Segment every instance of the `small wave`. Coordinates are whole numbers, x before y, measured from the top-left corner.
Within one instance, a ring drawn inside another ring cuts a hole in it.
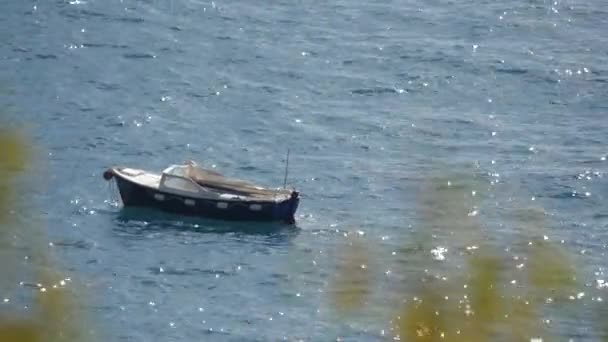
[[[48,59],[57,59],[58,57],[56,55],[52,54],[35,54],[36,58],[45,60]]]
[[[408,73],[398,73],[396,76],[406,81],[416,81],[421,79],[422,77],[419,75],[412,75]]]
[[[79,249],[87,250],[91,249],[94,245],[94,243],[92,242],[87,241],[83,240],[63,240],[61,241],[53,242],[54,247],[55,246],[62,247],[69,247]]]
[[[244,134],[259,134],[259,131],[256,129],[244,127],[240,129],[240,132]]]
[[[290,79],[299,80],[303,79],[303,76],[300,74],[293,71],[288,71],[283,75]]]
[[[438,120],[447,124],[464,125],[469,126],[467,125],[471,125],[474,123],[471,119],[455,118],[446,118],[448,119]]]
[[[126,53],[128,54],[123,54],[123,57],[130,59],[152,59],[156,58],[156,56],[152,54],[146,53]]]
[[[77,12],[84,16],[93,17],[105,17],[107,16],[103,13],[87,10],[82,9]]]
[[[265,92],[269,94],[275,94],[280,92],[280,89],[278,88],[266,85],[262,86],[261,89]]]
[[[89,83],[95,85],[96,88],[100,90],[109,91],[118,90],[122,87],[119,86],[121,85],[102,82],[93,81],[89,81]]]
[[[153,274],[156,275],[162,274],[180,276],[186,276],[191,275],[204,274],[216,276],[225,276],[234,275],[230,272],[219,270],[194,268],[185,269],[185,268],[160,267],[151,267],[147,269]]]
[[[124,127],[126,126],[126,122],[123,120],[119,121],[112,121],[104,123],[104,127]]]
[[[548,102],[552,105],[563,106],[567,106],[568,104],[568,103],[562,100],[558,100],[552,99]]]
[[[206,330],[204,330],[204,333],[210,335],[214,334],[217,335],[231,335],[231,333],[223,329],[223,328],[218,330],[218,329],[209,328]]]
[[[417,62],[428,63],[436,63],[445,61],[444,57],[427,56],[423,57],[419,56],[410,56],[404,55],[399,57],[401,58],[399,59],[408,60],[412,59]]]
[[[250,166],[242,166],[238,167],[239,170],[246,171],[254,171],[258,169],[254,166],[248,165]]]
[[[84,9],[77,9],[79,10],[72,9],[69,9],[61,11],[61,15],[71,19],[97,18],[106,18],[106,15],[102,13],[88,10]]]
[[[437,53],[439,54],[433,56],[429,55],[424,51],[419,49],[415,51],[416,54],[407,55],[403,55],[399,56],[400,59],[405,60],[411,60],[416,62],[429,63],[436,63],[446,61],[448,60],[448,56],[442,53]]]
[[[140,18],[132,17],[121,17],[117,18],[114,18],[113,20],[118,22],[131,23],[140,23],[144,22],[144,19]]]
[[[368,96],[384,94],[391,94],[398,93],[397,89],[385,87],[375,87],[373,88],[364,88],[352,90],[351,93],[357,95],[363,95]]]
[[[498,73],[502,73],[516,75],[520,75],[527,74],[529,70],[525,69],[512,67],[513,68],[505,67],[494,67],[494,72]]]
[[[225,15],[221,15],[220,18],[224,21],[234,22],[238,20],[236,18]]]
[[[600,83],[608,83],[608,79],[602,78],[593,78],[595,79],[591,79],[590,81]]]
[[[188,92],[184,95],[195,98],[206,98],[212,95],[210,94],[201,94],[193,92]]]
[[[278,22],[279,24],[288,25],[295,25],[300,24],[300,21],[294,19],[288,18],[281,18],[283,19],[279,19]]]
[[[561,192],[553,194],[548,195],[547,197],[555,199],[576,199],[583,200],[581,199],[586,199],[589,197],[584,193],[585,192],[581,193],[574,191],[570,191],[572,192]],[[540,198],[545,196],[535,196]]]
[[[82,46],[86,48],[104,48],[106,47],[114,49],[125,49],[129,47],[128,45],[113,44],[97,43],[83,43]]]
[[[100,12],[92,11],[90,10],[80,9],[78,10],[71,10],[63,11],[62,14],[66,17],[73,19],[98,18],[100,18],[105,21],[110,21],[126,23],[140,23],[144,22],[144,18],[132,17],[112,17]]]

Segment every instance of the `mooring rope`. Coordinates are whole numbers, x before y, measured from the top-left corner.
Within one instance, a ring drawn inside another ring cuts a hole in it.
[[[114,207],[118,207],[119,192],[118,188],[116,184],[117,183],[112,180],[108,182],[109,202],[108,202],[110,206]]]

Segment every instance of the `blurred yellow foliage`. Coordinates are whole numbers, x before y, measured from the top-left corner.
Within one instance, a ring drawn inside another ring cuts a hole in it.
[[[419,209],[422,231],[418,230],[411,239],[416,247],[405,248],[408,260],[400,263],[402,274],[416,275],[407,279],[401,295],[404,304],[396,311],[392,320],[393,339],[409,341],[457,341],[470,342],[498,340],[521,341],[550,337],[538,314],[544,299],[536,293],[564,295],[575,288],[575,274],[572,262],[562,250],[541,238],[544,223],[537,211],[526,217],[525,233],[518,237],[525,254],[527,283],[524,287],[508,286],[506,279],[516,278],[521,272],[508,268],[509,262],[503,254],[504,246],[500,247],[484,244],[481,237],[484,233],[478,220],[479,200],[479,184],[468,179],[455,184],[446,178],[435,178],[423,187],[419,197]],[[348,292],[353,283],[374,285],[370,282],[364,283],[353,277],[354,271],[361,262],[361,252],[349,242],[341,255],[342,261],[333,284],[336,304],[341,311],[346,307],[350,311],[357,310],[363,301],[356,296],[348,296],[349,300],[342,299],[342,288]],[[430,254],[435,234],[449,236],[452,250],[463,251],[453,257],[462,256],[463,268],[457,265],[458,261],[449,260],[438,264]],[[368,295],[372,290],[358,287],[355,293]],[[443,267],[443,271],[433,272],[436,267]],[[448,273],[439,277],[440,272]],[[459,176],[451,179],[464,179]],[[446,267],[449,262],[456,263]]]
[[[568,259],[566,254],[555,245],[546,241],[536,240],[530,248],[528,263],[528,278],[532,286],[536,288],[543,289],[559,294],[564,294],[573,290],[575,285],[575,276],[574,268],[570,260]]]
[[[23,236],[29,250],[35,254],[33,259],[37,261],[37,265],[32,265],[34,280],[42,286],[35,289],[30,307],[30,314],[26,317],[6,315],[0,316],[0,342],[35,342],[84,341],[85,326],[76,311],[76,305],[74,297],[76,292],[65,287],[65,282],[60,279],[58,270],[54,264],[42,237],[46,235],[41,226],[36,222],[16,222],[11,212],[18,210],[20,196],[16,196],[15,179],[23,174],[30,157],[31,150],[24,136],[17,132],[4,130],[0,130],[0,225],[0,242],[2,246],[2,260],[1,271],[3,275],[1,291],[7,291],[20,281],[16,277],[16,270],[22,267],[18,251],[13,245],[13,239],[18,235]],[[33,221],[35,216],[27,215]]]
[[[0,130],[0,169],[2,172],[11,171],[20,171],[24,168],[29,152],[26,147],[25,141],[23,136],[16,132],[4,131]]]
[[[42,329],[32,322],[23,321],[13,322],[9,320],[3,318],[0,324],[0,341],[13,342],[33,342],[44,341],[42,333]]]
[[[371,277],[369,269],[369,253],[362,239],[351,235],[348,240],[347,246],[339,254],[342,258],[338,259],[337,276],[332,290],[335,306],[340,313],[345,314],[350,313],[363,306],[371,287]]]
[[[444,337],[447,330],[449,330],[446,315],[448,312],[441,310],[442,303],[438,293],[427,287],[423,287],[420,292],[420,297],[415,298],[409,305],[405,305],[400,311],[400,315],[395,318],[397,324],[396,335],[399,339],[403,339],[407,341],[415,340],[424,341],[439,341]]]
[[[16,133],[4,131],[0,130],[0,223],[5,223],[9,216],[9,205],[14,195],[14,191],[12,185],[13,179],[16,173],[23,170],[28,153],[23,142],[23,137]],[[0,232],[0,234],[6,234],[6,232]]]

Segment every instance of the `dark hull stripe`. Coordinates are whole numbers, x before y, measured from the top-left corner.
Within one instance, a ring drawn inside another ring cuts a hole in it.
[[[116,180],[124,206],[152,207],[167,212],[179,214],[205,217],[228,220],[267,221],[283,221],[294,224],[294,216],[299,203],[299,197],[293,197],[281,202],[255,201],[240,202],[193,198],[163,192],[146,187],[116,176]],[[225,203],[225,208],[218,207],[218,203]],[[252,210],[251,205],[255,207],[260,210]]]

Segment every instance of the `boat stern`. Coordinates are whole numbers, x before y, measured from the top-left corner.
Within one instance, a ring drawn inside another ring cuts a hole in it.
[[[285,221],[289,224],[294,224],[296,223],[295,216],[299,203],[299,192],[294,190],[291,194],[289,200],[287,201],[288,205],[288,212],[287,217]]]

